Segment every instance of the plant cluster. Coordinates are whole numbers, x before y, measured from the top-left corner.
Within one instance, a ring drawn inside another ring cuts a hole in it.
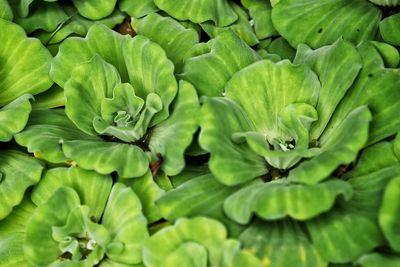
[[[0,0],[0,267],[56,266],[61,267],[208,267],[400,267],[400,31],[400,0],[106,0]]]

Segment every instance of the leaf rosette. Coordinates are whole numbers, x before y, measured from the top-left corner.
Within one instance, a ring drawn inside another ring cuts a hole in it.
[[[340,41],[324,49],[314,51],[304,56],[299,52],[295,65],[286,60],[276,63],[266,60],[257,61],[234,74],[225,86],[225,97],[206,98],[202,107],[200,143],[202,147],[211,153],[209,165],[212,172],[219,181],[227,185],[236,185],[269,173],[271,179],[287,176],[288,181],[314,184],[325,179],[341,164],[348,164],[355,159],[359,150],[366,144],[371,113],[366,106],[355,107],[327,136],[324,131],[338,104],[349,89],[358,74],[361,67],[360,57],[356,49],[346,42]],[[339,60],[347,68],[340,68],[334,59]],[[341,82],[336,82],[330,75],[341,78]],[[342,53],[346,53],[346,57],[342,57]]]
[[[85,38],[70,38],[63,43],[52,65],[51,76],[65,91],[66,104],[65,113],[84,138],[69,138],[70,134],[63,131],[51,130],[59,139],[53,142],[62,141],[62,149],[67,158],[76,161],[79,166],[86,169],[93,169],[103,174],[115,171],[123,178],[139,177],[145,174],[149,168],[149,162],[157,162],[167,174],[177,174],[184,166],[183,152],[191,142],[193,134],[197,127],[196,114],[199,106],[196,91],[190,83],[183,81],[178,84],[174,76],[174,66],[168,59],[162,48],[145,37],[139,35],[132,38],[115,33],[103,25],[93,25]],[[29,147],[33,138],[29,131],[34,129],[28,127],[26,131],[16,138],[19,143]],[[40,118],[34,123],[43,126],[52,123]],[[34,145],[33,152],[39,151],[43,146]],[[43,127],[41,134],[49,134]],[[51,162],[55,160],[50,157],[44,157]],[[55,145],[52,150],[60,149]],[[93,149],[98,150],[92,154]],[[129,160],[123,159],[128,156]]]
[[[227,233],[225,227],[218,221],[204,217],[196,217],[198,218],[186,219],[184,218],[177,220],[175,224],[164,228],[152,236],[146,241],[143,252],[143,259],[145,266],[152,267],[161,266],[165,267],[172,266],[198,267],[215,266],[221,267],[236,266],[253,266],[262,267],[261,263],[255,256],[248,252],[241,249],[240,242],[236,240],[227,238]]]
[[[147,222],[142,212],[140,200],[131,189],[120,183],[113,184],[110,176],[99,174],[73,167],[51,169],[46,172],[42,180],[34,189],[31,196],[32,202],[26,200],[8,217],[0,223],[0,237],[13,236],[14,238],[6,241],[8,246],[17,248],[6,255],[2,262],[8,266],[14,262],[23,262],[23,266],[84,266],[133,265],[142,263],[142,247],[144,242],[148,237]]]

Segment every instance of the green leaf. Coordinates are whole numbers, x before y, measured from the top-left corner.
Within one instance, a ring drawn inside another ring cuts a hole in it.
[[[33,109],[45,109],[61,107],[65,106],[65,101],[64,90],[56,84],[52,84],[54,85],[48,90],[35,96],[35,100],[32,104]]]
[[[30,200],[29,197],[26,196],[24,200],[17,206],[13,210],[13,212],[4,219],[0,221],[0,265],[6,267],[26,267],[31,266],[26,260],[24,256],[23,243],[24,243],[26,227],[28,221],[32,215],[36,207]]]
[[[166,12],[173,17],[179,20],[189,20],[195,23],[201,23],[209,20],[213,21],[216,25],[220,27],[229,25],[236,21],[238,17],[232,9],[227,0],[194,0],[189,2],[182,0],[177,0],[172,2],[167,0],[154,0],[154,2],[157,6],[157,7]]]
[[[242,5],[249,10],[249,14],[252,19],[254,23],[254,28],[256,36],[260,40],[271,37],[277,35],[277,33],[272,23],[271,14],[272,9],[271,5],[268,1],[258,0],[253,1],[249,0],[241,0]]]
[[[270,53],[279,55],[281,59],[287,59],[291,61],[295,58],[296,52],[296,50],[292,47],[290,45],[287,41],[287,40],[281,37],[279,37],[271,41],[273,42],[269,45],[268,44],[267,51]],[[281,60],[276,60],[279,61]]]
[[[128,264],[137,264],[142,262],[142,247],[144,242],[149,236],[147,229],[147,222],[142,213],[142,208],[139,199],[131,189],[120,183],[116,183],[113,187],[108,200],[101,223],[110,232],[111,238],[111,243],[107,246],[105,254],[108,258],[117,262]]]
[[[248,14],[246,12],[242,7],[232,2],[230,4],[235,13],[238,15],[238,19],[232,24],[228,26],[222,27],[215,26],[215,24],[210,21],[202,23],[201,26],[206,33],[213,38],[214,38],[219,34],[224,31],[230,29],[235,32],[238,36],[250,46],[258,44],[259,42],[250,23]]]
[[[379,245],[383,244],[384,238],[378,224],[378,214],[383,193],[389,181],[400,174],[400,164],[393,151],[393,144],[384,142],[370,147],[363,152],[355,168],[343,176],[352,185],[354,193],[352,199],[345,203],[340,203],[334,211],[325,215],[306,222],[307,227],[314,245],[325,260],[337,263],[343,263],[355,260],[365,253],[367,253]]]
[[[213,266],[233,266],[237,267],[242,266],[253,266],[262,267],[257,259],[252,255],[241,250],[239,242],[232,240],[226,240],[227,234],[223,225],[217,221],[203,217],[198,217],[191,219],[181,218],[174,225],[164,228],[152,236],[145,243],[143,254],[143,260],[145,265],[149,267],[157,266],[186,266],[191,267],[212,265]],[[249,264],[244,265],[239,265],[245,262]]]
[[[341,37],[355,44],[358,44],[365,40],[369,40],[374,39],[378,24],[381,18],[382,12],[370,2],[363,0],[355,0],[350,2],[346,0],[281,0],[273,6],[272,13],[272,20],[274,25],[277,30],[293,47],[297,47],[300,43],[304,43],[313,48],[317,48],[326,45],[334,43],[337,39]]]
[[[97,133],[93,125],[94,118],[102,114],[102,106],[101,104],[104,98],[113,96],[113,90],[120,82],[120,78],[116,69],[110,64],[104,61],[101,57],[96,55],[91,60],[76,67],[74,69],[70,79],[66,83],[64,87],[66,100],[66,107],[65,111],[68,117],[73,121],[76,126],[84,132],[90,135],[96,135]]]
[[[314,267],[326,267],[328,264],[321,257],[310,242],[298,223],[290,220],[285,220],[267,223],[256,221],[249,225],[247,229],[241,234],[240,238],[246,250],[252,252],[261,259],[263,266],[284,267],[292,266],[305,267],[313,266]]]
[[[114,88],[112,97],[102,99],[101,103],[97,103],[101,108],[101,116],[99,115],[93,118],[93,127],[98,134],[105,136],[105,135],[118,138],[118,139],[129,143],[138,142],[146,138],[146,133],[153,116],[162,109],[162,103],[160,97],[152,92],[147,96],[145,104],[142,98],[136,96],[133,88],[130,84],[124,83],[126,84],[118,84]]]
[[[12,21],[14,17],[12,10],[7,0],[0,0],[0,19],[9,20],[7,21]]]
[[[312,126],[310,139],[318,139],[328,123],[337,106],[356,78],[362,66],[361,59],[355,47],[346,41],[339,39],[332,45],[313,50],[305,45],[300,45],[298,48],[295,61],[296,64],[306,64],[317,74],[321,83],[321,88],[316,109],[318,113],[318,120]]]
[[[400,61],[400,55],[398,50],[393,46],[389,44],[381,42],[374,41],[370,41],[370,43],[374,45],[377,50],[380,54],[384,62],[386,67],[391,68],[396,68],[398,65]]]
[[[153,223],[161,219],[162,217],[159,209],[156,205],[156,200],[160,198],[166,191],[162,190],[154,180],[152,174],[149,169],[144,176],[133,179],[119,179],[119,181],[131,187],[134,192],[139,198],[143,208],[143,213],[147,219],[149,224]]]
[[[331,209],[335,203],[336,199],[341,196],[346,200],[350,199],[352,195],[352,187],[346,182],[338,180],[330,180],[326,182],[314,185],[305,185],[289,184],[280,181],[261,184],[256,184],[246,187],[227,197],[224,203],[224,210],[228,217],[242,224],[246,224],[250,222],[253,214],[264,219],[269,220],[281,219],[288,216],[297,220],[307,220]]]
[[[187,59],[189,50],[196,44],[199,42],[199,38],[198,34],[194,29],[188,28],[188,29],[183,26],[177,21],[169,17],[163,17],[156,13],[152,13],[141,19],[131,22],[136,25],[136,32],[147,37],[152,41],[160,45],[165,51],[168,58],[175,64],[175,73],[180,73],[185,59]]]
[[[303,162],[289,173],[288,180],[292,182],[297,182],[309,184],[314,184],[326,178],[339,166],[343,164],[346,165],[356,159],[359,151],[363,148],[367,141],[368,137],[369,122],[371,121],[371,114],[369,110],[366,106],[362,106],[352,111],[342,122],[336,129],[328,134],[323,134],[320,140],[321,152],[319,154],[307,161]]]
[[[39,182],[43,169],[43,164],[34,158],[21,152],[12,150],[2,150],[0,154],[0,220],[6,217],[11,212],[13,207],[19,204],[22,200],[26,189],[31,186]]]
[[[226,185],[234,185],[249,181],[268,172],[264,158],[257,155],[245,144],[236,144],[231,137],[233,133],[251,131],[254,129],[251,122],[240,107],[235,102],[226,98],[216,97],[206,99],[202,106],[200,116],[200,122],[201,130],[199,138],[200,144],[202,148],[210,152],[209,168],[217,180]]]
[[[400,1],[398,0],[368,0],[371,2],[378,5],[383,6],[395,6],[400,4]]]
[[[158,10],[157,6],[154,4],[153,0],[120,0],[119,3],[119,7],[121,11],[125,12],[132,17],[139,18],[144,16],[150,13],[154,12]]]
[[[231,78],[233,74],[260,59],[259,55],[234,33],[229,30],[221,33],[214,39],[208,43],[207,52],[203,51],[199,54],[186,60],[183,70],[182,78],[189,81],[194,85],[200,96],[204,95],[209,96],[222,96],[226,82]]]
[[[80,205],[80,200],[78,194],[73,189],[66,187],[61,187],[52,195],[46,203],[37,208],[35,212],[29,221],[27,226],[26,237],[24,248],[25,256],[30,263],[36,265],[48,265],[56,261],[62,253],[58,246],[58,242],[53,239],[52,232],[52,227],[55,226],[64,225],[72,209]]]
[[[49,75],[51,55],[42,45],[39,40],[27,37],[23,29],[19,26],[11,22],[0,19],[0,28],[2,29],[0,35],[0,42],[2,46],[0,53],[0,58],[5,59],[0,64],[1,69],[0,78],[0,107],[23,95],[28,93],[33,95],[44,91],[52,85]]]
[[[21,96],[15,100],[0,109],[0,141],[5,142],[10,141],[14,135],[21,131],[25,126],[27,122],[32,108],[30,100],[34,98],[30,95],[26,94]]]
[[[34,189],[31,196],[32,201],[38,206],[39,206],[47,202],[50,197],[61,187],[65,186],[74,189],[79,196],[82,203],[90,208],[90,215],[97,221],[99,221],[103,213],[106,202],[112,186],[112,180],[110,176],[101,175],[96,173],[97,172],[83,170],[77,167],[71,167],[69,168],[59,168],[51,169],[45,172],[41,181]]]
[[[400,251],[400,236],[398,232],[398,226],[400,210],[400,203],[399,199],[400,191],[400,178],[396,177],[388,183],[384,193],[381,206],[379,212],[379,223],[386,238],[389,241],[390,247],[397,251]]]
[[[58,26],[55,30],[51,32],[47,32],[41,31],[33,33],[33,35],[41,40],[45,44],[49,47],[51,45],[56,45],[60,43],[64,40],[71,35],[85,36],[90,28],[93,24],[100,23],[105,25],[110,28],[114,28],[118,24],[122,23],[126,16],[122,12],[117,9],[110,15],[104,19],[93,21],[85,18],[76,13],[76,9],[71,6],[64,5],[63,9],[69,17],[60,24]],[[56,52],[58,52],[58,47]]]
[[[93,20],[97,20],[106,17],[112,13],[115,7],[117,0],[109,0],[105,2],[104,1],[94,0],[84,0],[86,1],[78,0],[72,0],[73,3],[78,10],[81,15],[85,17]]]
[[[109,174],[115,171],[123,178],[128,178],[139,177],[143,175],[148,171],[149,163],[147,156],[138,146],[134,145],[111,142],[107,142],[102,140],[73,140],[71,141],[64,141],[62,147],[63,151],[67,157],[73,159],[79,167],[89,170],[94,170],[101,174]],[[132,168],[132,164],[134,164],[134,168]]]
[[[24,29],[26,33],[31,33],[37,30],[42,30],[47,32],[51,32],[56,30],[57,26],[67,20],[69,19],[67,15],[58,3],[54,2],[40,1],[35,1],[35,2],[29,13],[29,16],[25,17],[16,17],[15,22],[19,24]]]
[[[176,175],[181,172],[185,165],[184,153],[187,147],[191,144],[193,136],[198,127],[199,102],[195,88],[188,82],[184,81],[180,81],[178,94],[174,101],[171,115],[164,121],[152,128],[150,136],[149,145],[151,151],[153,155],[161,154],[163,161],[161,167],[164,172],[168,175]]]
[[[327,215],[307,222],[307,228],[310,234],[314,246],[324,259],[327,261],[338,263],[343,263],[355,260],[364,253],[370,251],[382,242],[381,234],[374,220],[351,209],[347,209],[335,210]]]
[[[360,266],[363,267],[379,267],[383,266],[398,267],[400,266],[400,256],[396,255],[385,254],[379,253],[371,253],[369,254],[364,255],[359,259],[358,259],[356,263]]]
[[[394,14],[384,19],[379,23],[379,27],[380,33],[384,41],[390,44],[398,46],[400,45],[400,34],[398,26],[400,22],[400,14]]]
[[[287,60],[276,63],[266,60],[261,60],[245,68],[233,76],[226,86],[226,96],[236,102],[244,111],[254,125],[256,131],[262,133],[270,144],[274,144],[276,139],[291,140],[294,138],[280,128],[278,122],[279,112],[288,105],[296,103],[304,103],[315,107],[318,97],[320,86],[317,76],[308,68],[303,65],[293,65]],[[252,100],[249,99],[249,95],[253,96]]]
[[[220,217],[222,214],[222,205],[224,200],[238,189],[238,187],[228,187],[221,184],[210,174],[206,174],[193,178],[175,189],[169,191],[157,201],[157,205],[160,209],[162,216],[168,220],[175,220],[181,217],[190,217],[201,216]],[[189,206],[188,203],[192,203]]]
[[[122,82],[129,82],[135,90],[135,94],[141,98],[146,100],[147,95],[151,93],[158,94],[162,100],[163,108],[151,122],[151,127],[168,117],[168,109],[177,92],[177,83],[174,76],[174,66],[167,58],[165,53],[161,47],[143,36],[137,36],[133,38],[127,36],[123,36],[101,24],[96,24],[91,27],[86,38],[70,38],[60,45],[59,52],[53,61],[52,67],[50,75],[55,82],[64,88],[65,84],[70,77],[68,73],[72,73],[73,69],[78,65],[88,61],[97,54],[105,61],[115,67],[120,77]]]
[[[400,92],[397,88],[400,81],[399,77],[400,73],[398,69],[386,68],[379,50],[374,43],[366,42],[359,46],[358,49],[363,61],[363,67],[357,79],[353,85],[348,91],[346,95],[337,107],[333,116],[324,133],[326,136],[337,127],[352,110],[361,105],[367,105],[371,111],[373,118],[370,125],[368,144],[372,144],[396,133],[400,130],[400,119],[398,119],[397,113],[400,107],[400,104],[398,100]]]
[[[1,238],[0,243],[0,262],[1,266],[8,267],[25,267],[32,266],[25,260],[23,246],[24,238],[24,234],[20,233],[13,233],[9,235]]]
[[[146,266],[151,267],[162,266],[163,261],[181,245],[190,242],[194,242],[207,249],[210,263],[216,264],[221,256],[219,249],[220,245],[226,238],[227,233],[223,225],[217,221],[203,217],[198,217],[193,219],[179,219],[174,226],[171,226],[164,228],[148,239],[145,243],[143,254],[143,260]]]
[[[62,150],[61,141],[76,140],[102,140],[97,137],[88,135],[79,130],[68,118],[65,114],[63,110],[46,110],[32,110],[26,129],[15,136],[15,139],[19,145],[26,147],[30,153],[34,153],[36,157],[40,158],[52,163],[66,163],[70,158],[65,156]]]

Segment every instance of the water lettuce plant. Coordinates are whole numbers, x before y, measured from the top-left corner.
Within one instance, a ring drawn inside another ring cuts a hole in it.
[[[0,0],[0,266],[11,267],[55,266],[150,267],[229,267],[400,267],[399,215],[400,211],[400,103],[399,0],[269,0],[198,0],[188,1],[142,0],[84,1]]]

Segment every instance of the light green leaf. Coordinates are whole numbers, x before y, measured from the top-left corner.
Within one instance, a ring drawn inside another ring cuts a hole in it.
[[[217,27],[214,23],[210,21],[202,23],[201,26],[206,33],[213,38],[214,38],[219,34],[224,31],[230,29],[235,32],[238,36],[250,46],[256,45],[259,42],[250,22],[249,17],[245,10],[240,6],[234,3],[235,2],[230,2],[231,7],[237,15],[238,19],[231,25],[223,27]]]
[[[113,90],[120,82],[120,78],[117,71],[114,67],[103,60],[100,56],[96,55],[91,60],[76,67],[74,69],[70,79],[66,83],[64,87],[66,100],[66,107],[65,111],[68,116],[80,130],[90,135],[96,135],[97,133],[93,125],[94,118],[102,114],[102,106],[101,104],[104,98],[113,96]]]
[[[292,182],[298,182],[308,184],[314,184],[328,177],[338,166],[343,164],[346,165],[356,159],[359,151],[363,148],[367,141],[368,137],[369,122],[371,121],[371,114],[369,110],[366,106],[362,106],[352,111],[342,122],[336,129],[329,134],[323,134],[320,140],[321,151],[320,154],[307,161],[303,162],[289,173],[288,180]]]
[[[96,54],[108,63],[114,66],[117,70],[122,82],[129,82],[135,90],[136,95],[145,100],[149,93],[156,93],[161,97],[163,108],[151,122],[151,127],[168,117],[168,109],[177,92],[177,83],[174,76],[174,66],[167,58],[165,53],[161,47],[143,36],[137,36],[133,38],[127,36],[123,36],[111,30],[104,25],[96,25],[91,26],[86,38],[70,38],[62,43],[60,46],[59,52],[53,61],[51,72],[52,79],[63,88],[70,75],[67,75],[78,65],[91,59]]]
[[[400,251],[400,236],[398,230],[398,225],[400,213],[400,203],[399,199],[400,191],[400,178],[396,177],[388,183],[384,193],[381,206],[379,212],[379,223],[386,238],[389,242],[390,246],[396,251]]]
[[[356,44],[366,40],[374,39],[378,24],[381,18],[382,12],[370,2],[363,0],[354,0],[350,2],[346,0],[280,0],[277,4],[273,5],[272,14],[272,20],[274,25],[277,30],[293,47],[297,47],[300,43],[304,43],[313,48],[316,48],[333,43],[339,38],[343,36],[344,39]]]
[[[238,143],[242,142],[246,142],[254,153],[264,157],[270,165],[280,169],[287,169],[295,164],[303,157],[311,157],[319,153],[319,148],[314,148],[308,149],[309,147],[310,140],[308,131],[312,122],[316,120],[318,115],[313,106],[303,103],[297,103],[295,104],[291,104],[280,110],[278,117],[278,122],[279,128],[294,140],[287,143],[280,139],[272,141],[274,142],[272,144],[276,150],[272,150],[263,133],[257,132],[236,133],[232,136]]]
[[[155,267],[162,266],[163,261],[181,245],[190,242],[194,242],[202,246],[207,250],[210,263],[215,265],[222,255],[221,256],[220,246],[226,238],[227,234],[223,225],[217,221],[203,217],[198,217],[193,219],[188,219],[182,218],[177,221],[175,225],[164,228],[155,234],[149,239],[145,243],[143,254],[143,260],[145,265],[149,267]]]
[[[378,224],[378,214],[383,193],[389,181],[400,174],[400,165],[398,160],[393,153],[393,147],[391,143],[384,142],[370,147],[363,152],[356,166],[352,171],[345,174],[343,178],[347,179],[352,186],[354,191],[352,199],[346,203],[342,203],[332,212],[328,214],[306,222],[307,227],[314,245],[325,260],[338,263],[343,263],[355,260],[365,253],[367,253],[384,242],[384,238]]]
[[[32,266],[26,260],[24,256],[23,245],[25,237],[26,226],[27,222],[32,215],[36,207],[30,200],[29,197],[25,197],[25,199],[17,206],[13,209],[13,212],[4,219],[0,221],[0,266],[9,267],[28,267]]]
[[[93,20],[97,20],[106,17],[112,13],[115,7],[117,0],[109,0],[105,1],[95,0],[72,0],[73,3],[78,10],[81,15],[85,17]]]
[[[130,84],[124,83],[126,84],[118,84],[114,88],[112,97],[102,99],[100,104],[101,110],[101,116],[99,115],[93,118],[93,126],[96,132],[101,135],[105,135],[117,138],[125,142],[133,143],[145,138],[145,135],[150,122],[154,115],[163,108],[160,97],[154,93],[150,93],[147,97],[145,104],[144,105],[144,100],[136,96],[133,88]]]
[[[10,141],[14,135],[21,131],[25,126],[27,122],[32,108],[30,100],[34,98],[30,95],[26,94],[21,96],[15,100],[0,109],[0,141],[5,142]]]
[[[172,2],[167,0],[154,0],[154,3],[162,10],[166,12],[173,17],[179,20],[189,20],[195,23],[201,23],[210,20],[214,22],[217,26],[221,27],[226,26],[232,23],[237,20],[237,16],[230,6],[228,0],[194,0],[189,2],[182,0],[177,0]]]
[[[2,150],[0,153],[0,220],[6,217],[11,212],[13,207],[19,204],[22,200],[26,189],[31,186],[39,182],[43,169],[43,165],[41,162],[30,156],[21,152],[12,150]]]
[[[112,186],[112,180],[110,176],[101,175],[96,173],[97,172],[83,170],[77,167],[72,167],[68,168],[59,168],[51,169],[45,172],[41,181],[34,189],[31,196],[32,201],[38,206],[39,206],[47,202],[48,200],[58,188],[65,186],[69,187],[75,190],[79,197],[82,203],[90,208],[90,212],[89,216],[93,216],[95,221],[99,221],[103,213],[106,202]]]
[[[379,23],[379,27],[380,33],[384,41],[390,44],[398,46],[400,45],[400,34],[398,25],[400,24],[400,14],[394,14],[384,19]]]
[[[295,103],[303,103],[315,106],[318,98],[320,86],[317,76],[308,68],[303,65],[293,65],[287,60],[276,63],[266,60],[262,60],[247,67],[235,74],[226,86],[226,96],[234,101],[241,106],[253,124],[257,132],[264,134],[266,139],[270,144],[274,144],[276,139],[281,139],[290,142],[293,138],[280,128],[278,122],[279,112],[288,105]],[[249,95],[254,96],[250,102]]]
[[[90,136],[81,131],[68,119],[63,110],[32,110],[28,123],[25,129],[14,137],[19,145],[26,147],[29,152],[35,154],[35,157],[45,160],[52,163],[66,163],[70,158],[65,156],[62,150],[61,141],[76,140],[96,140],[101,141],[101,139],[96,136]]]
[[[199,266],[204,267],[209,265],[212,266],[236,267],[245,266],[253,267],[254,266],[261,267],[259,262],[252,254],[241,251],[239,242],[234,240],[227,240],[227,234],[223,225],[217,221],[204,217],[198,217],[191,219],[181,218],[173,226],[169,226],[159,231],[147,240],[144,247],[143,256],[144,264],[149,267],[162,266],[177,266],[194,267]],[[245,262],[247,265],[241,265]],[[181,257],[183,262],[179,260]]]
[[[316,109],[318,113],[318,120],[312,125],[311,132],[311,139],[318,139],[328,123],[337,106],[356,78],[362,66],[361,59],[355,47],[346,41],[340,39],[333,44],[316,50],[312,50],[305,45],[300,45],[298,48],[295,61],[296,64],[306,64],[317,74],[321,83],[321,88]]]
[[[316,249],[326,261],[339,263],[343,263],[355,260],[364,253],[370,251],[377,246],[382,243],[382,239],[380,231],[374,219],[372,219],[350,208],[351,209],[344,209],[336,210],[322,217],[307,222],[307,228],[310,234],[313,244]]]
[[[188,52],[193,46],[199,42],[199,35],[194,29],[186,28],[181,24],[170,17],[163,17],[156,13],[152,13],[141,19],[131,22],[136,25],[136,32],[147,37],[152,41],[160,45],[165,51],[168,58],[175,64],[175,73],[180,73],[182,69],[184,61],[188,56]]]
[[[130,186],[135,193],[139,198],[143,208],[143,212],[146,217],[149,224],[153,223],[157,221],[162,218],[162,216],[159,209],[156,205],[156,200],[160,198],[164,194],[164,190],[162,190],[154,180],[152,174],[149,169],[144,176],[133,179],[119,179],[119,181]]]
[[[348,91],[346,95],[336,109],[334,114],[324,134],[329,136],[329,132],[333,131],[355,107],[362,105],[367,105],[371,111],[373,118],[370,125],[368,144],[372,144],[387,137],[396,133],[400,130],[400,120],[397,115],[400,107],[399,97],[400,92],[397,88],[400,81],[400,71],[397,69],[386,68],[380,52],[372,42],[366,42],[359,46],[358,49],[363,61],[363,67],[357,79],[353,85]]]
[[[163,267],[202,267],[207,266],[207,250],[203,247],[195,242],[186,242],[178,247],[178,248],[169,255],[165,259],[162,264]]]
[[[1,266],[6,267],[30,267],[31,265],[25,260],[23,248],[24,234],[20,233],[12,233],[9,235],[5,236],[0,239],[0,262]]]
[[[175,220],[181,217],[210,216],[215,218],[222,216],[222,205],[224,200],[238,189],[238,187],[229,187],[219,183],[210,173],[193,178],[175,189],[169,191],[157,201],[157,205],[160,209],[162,216],[168,220]],[[189,206],[188,203],[192,203]]]
[[[399,267],[400,265],[400,256],[396,255],[385,254],[379,253],[371,253],[369,254],[363,255],[361,258],[356,261],[357,265],[361,266],[362,267],[383,267],[381,266]]]
[[[64,90],[56,84],[52,84],[54,85],[48,90],[35,96],[35,100],[32,104],[33,109],[45,109],[61,107],[65,106],[65,101]]]
[[[0,52],[0,58],[8,60],[2,60],[0,64],[1,71],[0,74],[0,107],[23,95],[28,93],[33,95],[44,91],[49,88],[52,84],[48,74],[50,67],[51,54],[42,45],[39,40],[27,37],[23,29],[16,24],[0,19],[0,28],[2,29],[0,33],[0,42],[2,45]]]
[[[249,251],[259,257],[263,266],[280,267],[296,266],[299,267],[325,267],[329,264],[325,261],[324,261],[312,245],[298,223],[290,220],[285,220],[268,223],[257,221],[253,222],[241,235],[240,238],[246,250]]]
[[[162,109],[154,118],[151,122],[151,126],[155,125],[167,118],[169,114],[169,107],[177,93],[178,89],[178,85],[174,75],[174,64],[168,59],[164,50],[157,44],[152,42],[144,36],[136,36],[135,38],[127,39],[125,49],[123,52],[125,62],[129,76],[129,80],[134,88],[137,95],[143,99],[151,93],[158,94],[162,101]]]
[[[157,6],[154,4],[153,0],[120,0],[119,3],[119,7],[121,11],[125,12],[132,17],[139,18],[144,16],[150,13],[154,12],[158,10]]]
[[[57,26],[67,20],[68,20],[68,16],[57,2],[37,1],[29,13],[29,16],[25,17],[16,17],[15,22],[19,24],[24,29],[26,33],[31,33],[37,30],[42,30],[47,32],[51,32],[56,30]]]
[[[201,130],[199,138],[201,147],[210,153],[209,168],[217,180],[226,185],[234,185],[249,181],[268,172],[264,158],[257,155],[244,143],[240,144],[236,144],[231,137],[233,133],[252,131],[254,128],[250,121],[241,108],[236,103],[229,99],[216,97],[206,99],[202,106],[200,116],[200,122]]]
[[[128,264],[137,264],[142,262],[142,248],[144,241],[148,238],[147,223],[146,219],[142,213],[142,208],[139,199],[131,189],[120,183],[116,183],[113,187],[111,192],[103,215],[101,224],[107,228],[111,236],[111,242],[107,247],[105,252],[107,257],[117,262]]]
[[[279,180],[279,181],[260,184],[256,184],[246,187],[227,197],[224,203],[224,210],[228,217],[243,225],[249,223],[252,217],[253,213],[262,218],[268,220],[273,220],[283,218],[288,216],[297,220],[307,220],[331,209],[335,203],[336,199],[341,196],[346,200],[350,199],[352,195],[352,187],[346,182],[338,180],[330,180],[326,182],[314,185],[299,185],[286,183]]]
[[[72,209],[80,205],[80,200],[78,194],[73,189],[66,187],[61,187],[52,195],[46,203],[37,208],[35,212],[29,221],[27,226],[26,237],[24,248],[25,256],[30,263],[36,265],[49,265],[58,259],[62,252],[58,246],[58,242],[53,239],[52,232],[52,227],[55,226],[64,225]]]
[[[260,59],[260,56],[253,50],[234,33],[229,30],[221,33],[214,39],[208,43],[207,52],[203,51],[195,56],[186,60],[182,74],[182,78],[189,81],[194,85],[200,96],[204,95],[209,96],[222,96],[226,82],[231,78],[233,74]]]
[[[12,10],[7,0],[0,0],[0,19],[9,20],[7,21],[12,21],[14,17]]]
[[[181,81],[179,84],[179,89],[178,94],[174,101],[171,115],[164,121],[152,128],[150,135],[149,146],[151,151],[154,155],[161,154],[163,161],[161,167],[164,172],[168,175],[175,175],[182,171],[185,165],[184,153],[186,148],[191,144],[193,136],[198,127],[198,123],[199,103],[195,88],[189,83],[185,81]]]
[[[254,23],[254,28],[257,38],[260,40],[271,37],[277,35],[277,33],[272,23],[271,14],[271,9],[272,11],[271,5],[269,1],[257,0],[253,1],[249,0],[241,0],[242,5],[249,10],[250,17],[251,17]]]
[[[79,167],[89,170],[94,170],[101,174],[109,174],[115,171],[123,178],[128,178],[139,177],[143,175],[147,172],[149,165],[148,158],[141,148],[135,145],[126,144],[111,142],[100,140],[75,140],[71,141],[64,141],[62,147],[63,151],[67,157],[73,159]]]

